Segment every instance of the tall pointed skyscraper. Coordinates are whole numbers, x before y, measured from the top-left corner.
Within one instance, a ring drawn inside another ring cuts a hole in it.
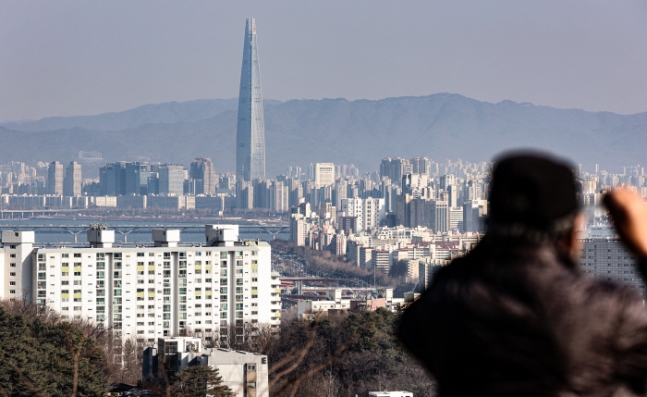
[[[265,141],[264,116],[260,69],[257,47],[257,40],[255,18],[249,18],[246,23],[243,57],[241,75],[238,111],[237,132],[236,170],[237,180],[249,181],[265,177]]]

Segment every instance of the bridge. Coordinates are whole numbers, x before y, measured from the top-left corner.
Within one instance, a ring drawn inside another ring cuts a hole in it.
[[[35,217],[41,217],[45,216],[49,217],[53,216],[70,215],[76,215],[82,212],[81,210],[77,209],[57,209],[53,210],[49,209],[32,209],[30,210],[0,210],[0,219],[23,219]]]

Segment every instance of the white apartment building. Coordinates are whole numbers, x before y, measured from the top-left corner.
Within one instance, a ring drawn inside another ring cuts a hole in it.
[[[316,163],[314,171],[315,171],[315,183],[317,187],[328,186],[334,185],[335,181],[335,167],[333,163]]]
[[[614,238],[598,238],[596,239],[586,239],[582,240],[582,250],[580,256],[580,265],[584,273],[603,280],[615,282],[633,287],[645,297],[646,292],[645,285],[635,266],[636,260],[633,254],[627,250],[619,240]]]
[[[34,231],[2,231],[3,248],[0,297],[10,299],[26,298],[59,311],[64,319],[100,322],[124,337],[152,338],[180,335],[190,330],[198,334],[214,334],[223,326],[257,323],[278,326],[280,317],[279,274],[271,272],[271,248],[267,242],[239,240],[237,225],[205,225],[206,244],[180,245],[180,230],[153,230],[154,246],[114,247],[114,231],[95,226],[88,233],[89,247],[72,247],[46,248],[34,247]]]
[[[356,224],[358,230],[354,232],[372,229],[378,227],[385,216],[385,202],[383,198],[369,198],[365,199],[357,198],[348,198],[340,200],[342,204],[341,212],[343,212],[345,216],[353,217],[357,217]]]
[[[290,241],[294,243],[298,246],[305,246],[308,233],[309,229],[307,224],[303,215],[299,214],[292,214],[290,221]]]

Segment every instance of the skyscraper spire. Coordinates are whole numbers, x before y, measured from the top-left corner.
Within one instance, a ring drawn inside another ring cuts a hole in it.
[[[257,47],[257,40],[255,18],[249,18],[246,23],[244,46],[240,85],[237,127],[237,143],[236,158],[237,166],[236,170],[237,180],[249,181],[265,177],[265,141],[264,116],[260,69]]]

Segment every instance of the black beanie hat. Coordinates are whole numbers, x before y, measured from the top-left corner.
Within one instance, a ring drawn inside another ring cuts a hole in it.
[[[489,198],[490,202],[489,221],[492,225],[504,225],[519,224],[536,229],[545,230],[556,221],[573,214],[577,211],[576,184],[572,167],[566,162],[554,159],[547,155],[536,153],[516,153],[503,156],[496,160],[493,173]]]

